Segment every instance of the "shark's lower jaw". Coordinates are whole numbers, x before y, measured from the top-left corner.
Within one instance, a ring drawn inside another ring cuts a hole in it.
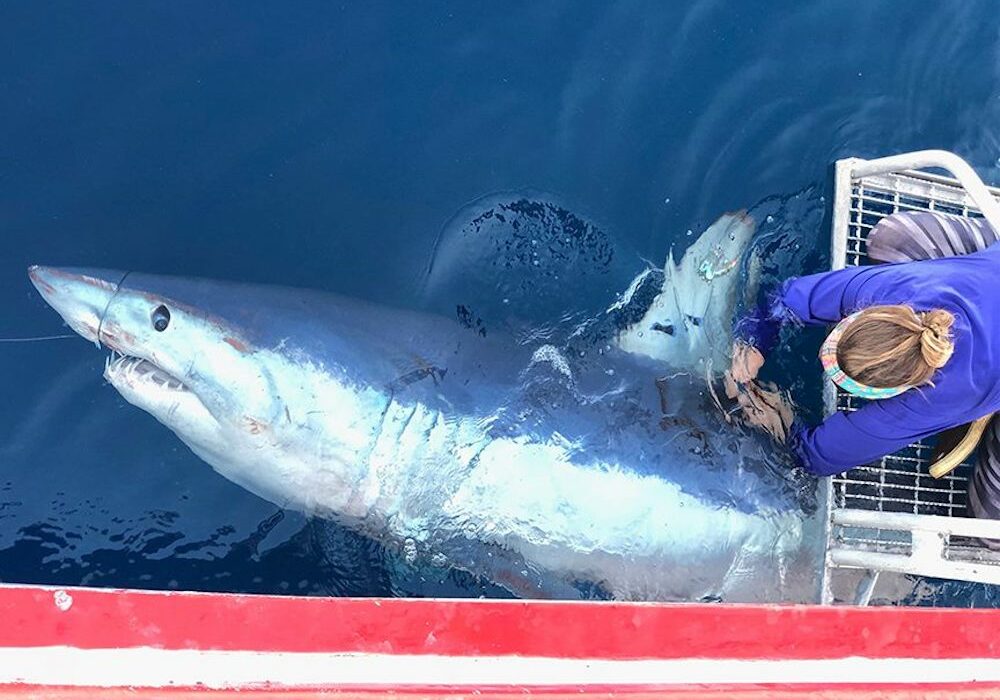
[[[123,384],[127,384],[135,390],[139,390],[143,386],[160,390],[183,392],[189,391],[188,387],[179,379],[170,374],[151,361],[136,356],[124,355],[112,351],[105,364],[104,377],[117,388]]]

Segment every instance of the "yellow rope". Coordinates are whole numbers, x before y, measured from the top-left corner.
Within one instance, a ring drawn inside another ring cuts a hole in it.
[[[965,435],[954,448],[930,466],[929,473],[933,478],[940,478],[948,474],[961,464],[976,447],[993,414],[989,414],[971,423]]]

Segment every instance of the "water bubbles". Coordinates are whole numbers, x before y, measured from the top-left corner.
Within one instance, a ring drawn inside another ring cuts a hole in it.
[[[1000,157],[998,157],[995,164],[996,164],[997,167],[1000,168]]]
[[[615,370],[611,368],[610,368],[606,370],[606,374],[609,376],[613,376],[615,374]]]
[[[688,229],[686,232],[686,236],[690,237],[691,236],[693,235],[693,231],[692,229]]]
[[[771,215],[768,215],[766,218],[766,222],[769,223],[773,223],[774,219],[775,218]]]
[[[669,197],[664,199],[664,204],[669,204],[671,200],[670,199]]]
[[[505,298],[502,300],[505,305],[510,303],[510,299],[509,298]]]
[[[405,538],[403,545],[403,552],[404,558],[407,563],[412,564],[417,560],[417,548],[415,540],[412,538]]]
[[[639,331],[637,334],[638,337],[641,338],[644,336],[644,332],[643,331]]]

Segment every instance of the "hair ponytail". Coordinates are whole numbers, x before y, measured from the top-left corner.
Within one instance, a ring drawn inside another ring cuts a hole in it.
[[[949,312],[941,309],[937,309],[919,314],[923,329],[920,340],[922,357],[927,364],[936,369],[943,367],[949,360],[954,350],[954,345],[952,341],[950,331],[954,321],[954,316]]]

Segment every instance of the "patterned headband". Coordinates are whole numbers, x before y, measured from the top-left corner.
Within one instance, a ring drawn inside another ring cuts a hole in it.
[[[848,376],[840,367],[837,360],[837,349],[838,343],[844,332],[860,315],[860,311],[849,315],[840,321],[834,329],[827,337],[821,347],[819,355],[826,376],[846,392],[864,399],[873,400],[887,399],[898,395],[911,388],[910,386],[890,387],[882,388],[865,385]]]

